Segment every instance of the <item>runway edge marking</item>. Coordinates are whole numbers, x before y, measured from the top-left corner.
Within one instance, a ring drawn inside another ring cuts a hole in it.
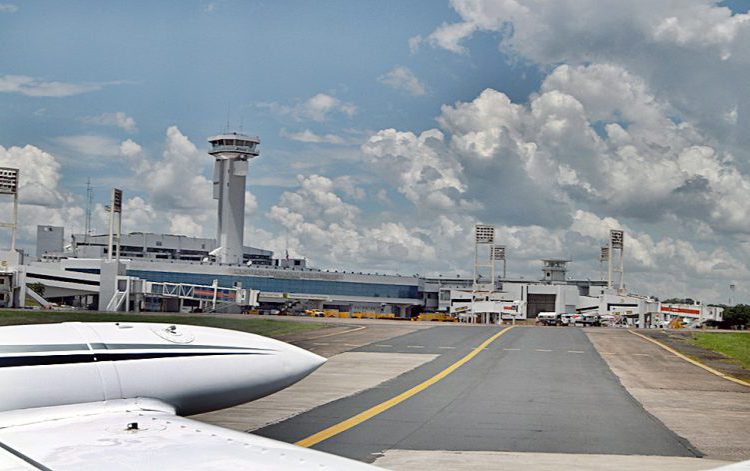
[[[750,388],[750,383],[726,374],[712,368],[700,362],[690,358],[674,349],[656,340],[644,335],[628,329],[628,332],[648,341],[666,350],[680,358],[711,373],[724,379]]]
[[[495,334],[478,346],[465,356],[432,377],[404,392],[394,397],[360,413],[348,419],[314,434],[295,443],[296,445],[304,447],[309,447],[326,440],[360,424],[371,418],[376,416],[424,390],[446,377],[457,369],[471,360],[485,348],[502,335],[512,329],[515,326],[510,326]]]

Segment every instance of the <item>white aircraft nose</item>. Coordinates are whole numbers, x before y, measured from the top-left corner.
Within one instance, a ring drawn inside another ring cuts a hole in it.
[[[285,372],[292,377],[294,382],[310,374],[326,362],[326,358],[293,345],[280,342],[282,347],[281,349]]]

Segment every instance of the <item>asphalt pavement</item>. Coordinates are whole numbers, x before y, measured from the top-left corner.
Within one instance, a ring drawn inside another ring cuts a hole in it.
[[[676,456],[692,457],[701,455],[685,440],[680,438],[647,412],[629,395],[580,329],[536,328],[517,327],[499,337],[466,363],[417,394],[341,433],[316,444],[314,448],[365,461],[372,461],[386,450],[445,450]],[[484,326],[460,328],[437,326],[393,338],[373,342],[355,350],[364,352],[423,353],[438,354],[434,360],[369,390],[321,406],[285,421],[256,431],[260,435],[289,442],[296,442],[388,400],[433,377],[452,365],[499,331],[498,327]]]

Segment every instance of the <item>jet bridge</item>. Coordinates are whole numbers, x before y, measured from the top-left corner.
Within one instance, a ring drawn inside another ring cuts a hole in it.
[[[220,287],[216,279],[212,285],[200,285],[181,283],[143,281],[143,296],[154,298],[174,299],[179,301],[179,310],[183,310],[185,300],[198,301],[198,307],[204,312],[217,312],[225,309],[229,306],[258,306],[259,291],[237,287]]]

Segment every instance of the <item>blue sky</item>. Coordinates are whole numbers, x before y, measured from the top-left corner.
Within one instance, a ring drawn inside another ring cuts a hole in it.
[[[95,187],[95,224],[104,230],[102,207],[111,186],[123,186],[130,205],[124,229],[213,236],[215,203],[208,197],[211,162],[204,139],[229,126],[262,137],[261,156],[252,163],[248,182],[246,243],[282,251],[288,239],[292,254],[308,257],[316,266],[401,272],[465,272],[470,269],[470,230],[475,222],[495,223],[507,243],[511,274],[535,277],[541,256],[565,256],[575,259],[578,276],[598,277],[597,250],[609,228],[622,227],[633,237],[628,265],[634,290],[719,299],[727,282],[750,278],[745,262],[750,259],[749,227],[742,201],[750,193],[748,131],[748,2],[687,1],[678,8],[670,2],[578,2],[535,0],[517,3],[476,0],[394,2],[73,2],[1,0],[0,15],[0,163],[20,165],[27,176],[22,242],[33,252],[33,225],[45,222],[64,224],[68,232],[82,230],[86,179]]]
[[[95,133],[118,139],[132,136],[117,129],[102,129],[80,121],[82,116],[94,116],[117,110],[135,118],[138,125],[137,140],[143,147],[159,149],[167,126],[176,125],[201,147],[206,136],[224,129],[228,117],[231,126],[263,137],[263,158],[254,165],[260,174],[274,174],[274,152],[304,152],[305,148],[278,135],[281,129],[296,130],[301,124],[277,119],[256,104],[272,102],[291,105],[322,92],[357,105],[355,116],[335,116],[326,122],[307,127],[320,134],[344,127],[362,131],[391,127],[417,129],[431,128],[442,104],[471,99],[485,87],[501,87],[519,101],[537,87],[540,75],[533,68],[513,66],[497,58],[497,42],[487,36],[476,40],[471,56],[459,56],[439,50],[429,54],[411,54],[407,41],[416,34],[427,34],[439,23],[458,19],[449,5],[432,2],[384,2],[376,4],[342,1],[320,5],[310,2],[128,2],[121,4],[93,2],[49,2],[22,3],[15,13],[0,16],[0,39],[4,45],[1,65],[7,73],[34,77],[44,81],[103,84],[100,91],[51,99],[13,95],[2,96],[5,112],[0,117],[0,141],[5,145],[39,144],[73,160],[75,154],[56,145],[55,137]],[[377,82],[377,78],[397,66],[407,66],[418,76],[439,78],[429,82],[429,95],[415,98]],[[62,171],[72,184],[81,189],[89,176],[97,186],[97,172],[71,165]]]

